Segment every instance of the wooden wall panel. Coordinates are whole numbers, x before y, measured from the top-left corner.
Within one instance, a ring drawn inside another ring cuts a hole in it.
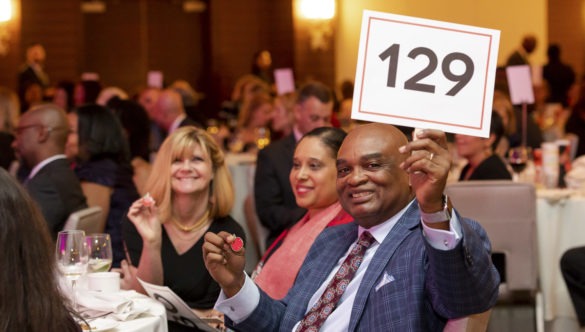
[[[583,0],[564,0],[562,1],[548,0],[548,39],[550,43],[558,43],[561,47],[561,59],[572,66],[575,70],[579,78],[584,74],[585,64],[585,22],[583,18]],[[545,53],[548,45],[539,45]]]

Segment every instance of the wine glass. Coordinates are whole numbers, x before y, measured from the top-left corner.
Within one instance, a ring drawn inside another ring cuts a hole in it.
[[[527,147],[523,146],[518,146],[520,147],[515,147],[511,148],[508,152],[508,162],[512,168],[513,172],[513,181],[518,183],[519,179],[519,175],[526,167],[529,157],[529,151]]]
[[[106,233],[97,233],[86,236],[86,240],[89,254],[89,258],[88,267],[90,273],[97,272],[106,272],[111,268],[113,256],[110,235]]]
[[[73,308],[77,310],[76,287],[76,281],[86,272],[88,264],[88,252],[85,237],[85,232],[81,230],[68,230],[59,232],[57,237],[56,248],[57,264],[61,274],[71,281],[73,297]]]

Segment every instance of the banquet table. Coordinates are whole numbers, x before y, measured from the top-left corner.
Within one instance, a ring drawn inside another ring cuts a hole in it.
[[[567,249],[579,246],[585,246],[585,195],[577,191],[568,189],[538,189],[537,194],[537,223],[540,279],[543,298],[544,312],[544,318],[548,321],[561,317],[576,318],[575,312],[560,270],[560,258]]]

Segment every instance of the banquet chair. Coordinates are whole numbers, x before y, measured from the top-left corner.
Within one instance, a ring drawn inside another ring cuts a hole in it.
[[[500,285],[498,300],[498,304],[508,304],[512,305],[526,303],[534,306],[535,327],[537,331],[544,331],[542,299],[539,286],[536,217],[536,195],[533,184],[498,180],[487,180],[485,181],[465,181],[448,184],[445,191],[460,215],[476,220],[481,224],[488,234],[494,253],[503,253],[505,258],[503,281]]]
[[[103,233],[105,229],[105,220],[102,216],[102,208],[98,206],[93,206],[76,211],[71,214],[65,224],[63,230],[84,230],[86,234],[97,233]]]

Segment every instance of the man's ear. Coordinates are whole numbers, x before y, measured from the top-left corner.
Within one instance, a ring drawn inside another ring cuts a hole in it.
[[[47,126],[41,126],[39,131],[38,132],[37,137],[37,141],[40,142],[45,142],[48,140],[52,130],[52,128]]]

